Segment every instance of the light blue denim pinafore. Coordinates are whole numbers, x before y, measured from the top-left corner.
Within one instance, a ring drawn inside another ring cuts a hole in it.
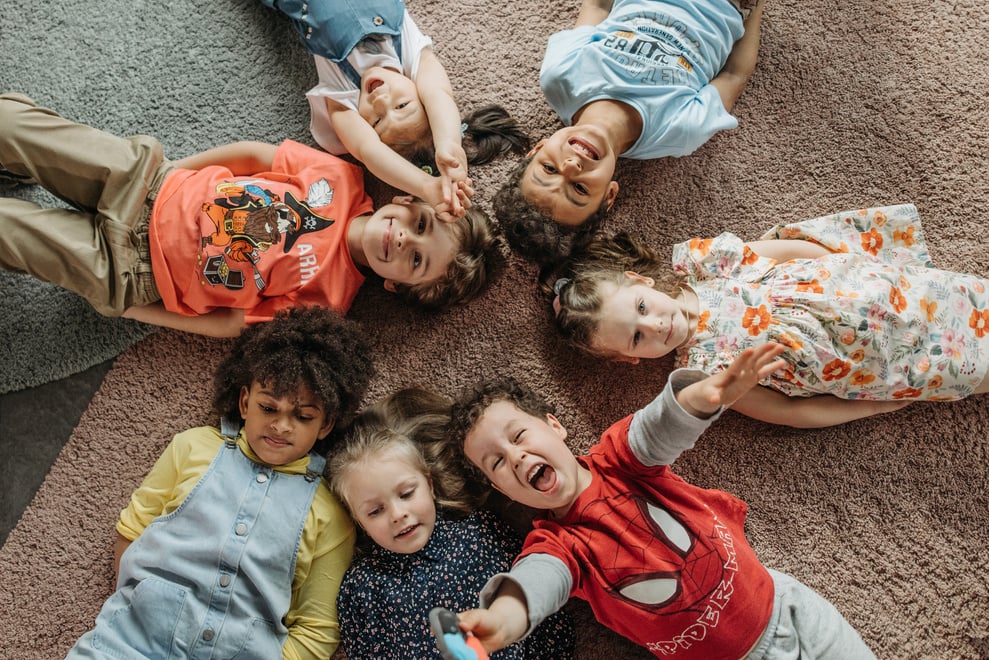
[[[105,603],[92,630],[85,634],[69,653],[68,658],[280,658],[288,630],[281,620],[289,610],[296,555],[304,526],[325,460],[313,454],[306,474],[283,474],[247,458],[230,434],[202,478],[176,510],[155,519],[122,555],[117,591]]]

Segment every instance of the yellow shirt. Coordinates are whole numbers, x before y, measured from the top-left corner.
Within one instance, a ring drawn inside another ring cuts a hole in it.
[[[289,632],[282,651],[284,659],[319,658],[324,660],[333,654],[339,643],[336,600],[342,578],[352,559],[355,533],[350,517],[321,480],[305,522],[296,560],[290,607],[283,621]],[[177,509],[205,473],[225,440],[217,428],[199,427],[177,434],[166,448],[122,512],[116,526],[117,531],[128,540],[134,541],[154,519]],[[308,456],[289,464],[271,467],[276,471],[289,474],[304,474],[310,461]],[[238,448],[254,462],[263,463],[250,448],[242,432],[238,438]]]

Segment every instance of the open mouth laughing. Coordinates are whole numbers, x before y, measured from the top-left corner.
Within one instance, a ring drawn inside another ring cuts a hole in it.
[[[545,492],[552,488],[556,483],[556,472],[552,467],[545,463],[540,463],[530,468],[526,475],[526,479],[533,488],[540,492]]]
[[[600,160],[600,154],[596,148],[584,139],[577,137],[572,137],[568,140],[568,144],[574,152],[586,159],[593,160]]]

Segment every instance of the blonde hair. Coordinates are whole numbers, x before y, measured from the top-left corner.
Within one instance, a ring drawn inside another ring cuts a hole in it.
[[[604,301],[600,285],[609,282],[619,287],[624,284],[626,270],[655,279],[657,289],[664,289],[674,295],[677,285],[670,267],[665,265],[656,252],[624,232],[612,234],[599,234],[580,246],[556,268],[542,278],[541,290],[552,298],[556,328],[569,344],[581,351],[598,357],[611,358],[618,357],[617,352],[600,350],[593,341],[599,325],[601,308]]]
[[[474,497],[469,493],[463,473],[456,457],[452,455],[445,441],[445,437],[450,418],[451,402],[443,396],[421,388],[409,388],[394,392],[365,409],[355,420],[341,445],[330,455],[326,469],[330,489],[353,515],[346,493],[348,477],[352,470],[363,465],[371,465],[375,458],[385,455],[394,456],[406,462],[429,479],[433,487],[437,507],[455,518],[472,512],[475,504]]]

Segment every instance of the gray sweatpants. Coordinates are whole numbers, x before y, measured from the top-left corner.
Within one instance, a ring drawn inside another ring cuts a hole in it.
[[[29,274],[41,280],[57,284],[86,298],[101,314],[117,317],[130,306],[150,304],[160,299],[151,270],[147,228],[154,197],[172,166],[164,158],[160,142],[148,136],[119,137],[66,119],[19,94],[0,95],[0,166],[14,174],[30,176],[46,189],[79,209],[47,208],[22,200],[0,197],[0,268]]]
[[[755,647],[747,656],[748,660],[874,660],[875,656],[858,634],[830,602],[810,588],[788,575],[769,569],[774,582],[775,596],[773,612],[766,630]]]

